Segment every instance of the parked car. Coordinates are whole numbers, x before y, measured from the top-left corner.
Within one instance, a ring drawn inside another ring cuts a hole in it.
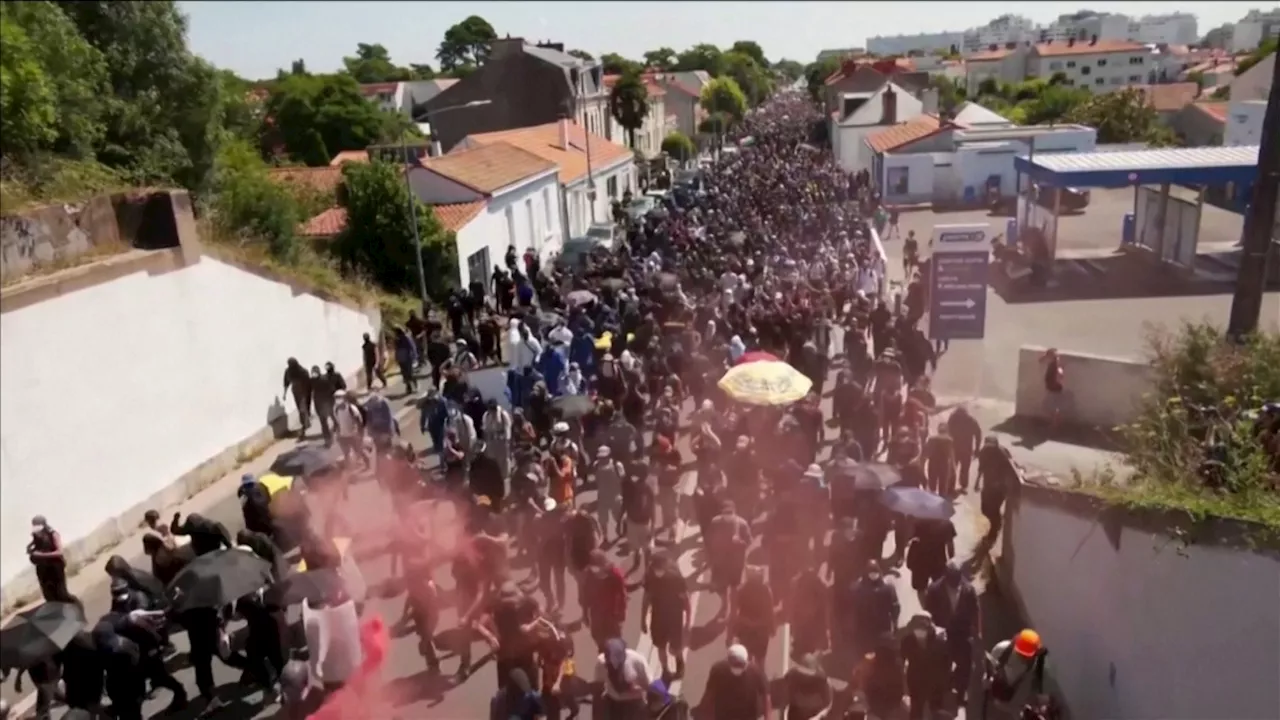
[[[617,233],[616,226],[611,223],[594,223],[584,236],[568,240],[561,251],[559,262],[568,267],[581,266],[584,262],[586,257],[597,250],[603,250],[614,251],[617,246]]]

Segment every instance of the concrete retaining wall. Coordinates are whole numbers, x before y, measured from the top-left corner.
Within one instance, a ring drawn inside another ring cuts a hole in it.
[[[379,331],[379,313],[340,304],[201,253],[184,193],[169,224],[179,236],[167,250],[138,250],[7,288],[0,295],[0,386],[0,477],[4,478],[0,536],[0,579],[4,608],[30,597],[37,589],[25,553],[31,516],[43,513],[68,544],[68,561],[76,567],[137,529],[144,509],[172,507],[274,442],[273,421],[290,412],[292,403],[283,391],[284,361],[292,355],[309,367],[331,361],[346,375],[361,368],[361,335]]]
[[[1185,514],[1139,513],[1107,507],[1089,496],[1059,488],[1028,485],[1007,505],[1002,554],[996,569],[1002,591],[1013,599],[1028,625],[1037,629],[1049,649],[1052,676],[1074,718],[1120,720],[1160,718],[1272,719],[1280,716],[1280,611],[1280,555],[1254,528],[1230,521],[1209,521],[1191,526]]]
[[[1153,380],[1151,367],[1146,363],[1134,360],[1068,352],[1059,349],[1058,353],[1063,367],[1065,388],[1060,419],[1065,424],[1108,429],[1134,421],[1142,397],[1151,390]],[[1046,347],[1024,346],[1019,351],[1015,412],[1019,417],[1047,419],[1049,415],[1046,403],[1047,395],[1044,385],[1046,365],[1043,359]],[[1099,317],[1098,322],[1106,322],[1105,317]]]

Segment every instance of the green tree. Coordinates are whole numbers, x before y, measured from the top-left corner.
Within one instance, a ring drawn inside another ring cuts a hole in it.
[[[409,67],[410,73],[410,80],[430,80],[436,78],[436,73],[432,67],[428,64],[415,64],[411,63]]]
[[[1034,125],[1065,122],[1070,115],[1079,107],[1091,101],[1092,95],[1088,90],[1064,85],[1049,85],[1041,89],[1038,95],[1017,105],[1023,114],[1019,120],[1022,124]]]
[[[103,55],[108,75],[108,92],[103,94],[105,130],[97,155],[99,160],[110,166],[124,170],[137,182],[173,180],[197,192],[208,186],[222,132],[223,99],[215,68],[191,54],[185,43],[185,21],[172,0],[134,3],[106,2],[61,2],[57,3],[79,30],[82,37]]]
[[[1081,124],[1097,128],[1098,143],[1119,143],[1142,142],[1158,145],[1171,144],[1172,134],[1160,122],[1157,111],[1148,103],[1143,92],[1135,88],[1127,88],[1122,90],[1095,96],[1071,110],[1064,119],[1068,122]]]
[[[717,153],[721,149],[725,136],[733,123],[733,119],[726,113],[713,113],[699,123],[698,131],[715,150]]]
[[[839,69],[841,64],[839,58],[828,58],[820,62],[812,63],[805,68],[806,87],[812,99],[816,102],[820,100],[822,91],[828,78]]]
[[[1277,51],[1278,44],[1280,41],[1277,37],[1270,37],[1262,42],[1259,47],[1238,63],[1234,75],[1239,76],[1246,72],[1256,64]]]
[[[644,64],[623,57],[616,53],[605,53],[600,59],[604,74],[609,75],[617,75],[638,74],[643,71]]]
[[[643,60],[645,67],[664,71],[669,70],[675,65],[677,53],[672,48],[666,47],[662,47],[644,53]]]
[[[253,147],[242,140],[232,140],[220,148],[213,175],[210,209],[213,222],[225,235],[239,237],[243,243],[264,242],[271,256],[289,263],[296,258],[298,247],[296,228],[303,218],[298,204],[287,187],[270,179],[267,167]]]
[[[723,72],[723,52],[713,44],[703,43],[694,46],[685,51],[678,54],[674,71],[695,71],[700,70],[705,71],[713,77],[719,77]]]
[[[0,136],[0,150],[5,156],[47,150],[78,157],[91,157],[105,134],[102,118],[107,75],[104,59],[98,50],[85,41],[69,18],[52,2],[0,2]]]
[[[258,95],[254,84],[228,70],[218,70],[217,75],[221,95],[224,99],[223,114],[223,129],[230,138],[240,139],[255,145],[259,142],[263,128],[263,100]]]
[[[700,101],[701,107],[711,116],[722,116],[732,123],[740,122],[745,116],[748,108],[748,102],[746,96],[732,77],[715,78],[702,89]]]
[[[347,163],[342,168],[345,191],[343,200],[347,213],[347,227],[333,243],[332,250],[348,270],[364,274],[389,291],[414,291],[417,286],[413,225],[409,204],[411,196],[399,166],[376,161],[371,163]],[[429,292],[438,299],[456,286],[457,271],[456,240],[440,223],[429,206],[423,204],[414,197],[420,246],[415,250],[421,253]]]
[[[292,160],[314,166],[326,165],[334,154],[346,150],[361,150],[383,139],[398,138],[403,119],[396,114],[383,112],[363,97],[354,78],[345,74],[324,76],[289,76],[281,81],[267,103],[266,115],[272,118],[273,130],[264,136],[264,148],[282,146]]]
[[[788,82],[795,82],[805,75],[805,66],[796,61],[788,59],[782,59],[773,64],[772,69],[787,79]]]
[[[965,102],[966,96],[966,89],[962,84],[944,76],[936,76],[930,79],[931,85],[938,91],[938,106],[940,113],[952,118],[961,104]]]
[[[568,50],[568,54],[571,56],[587,62],[593,62],[595,59],[591,53],[578,49]]]
[[[688,137],[682,133],[677,131],[673,131],[664,138],[661,146],[661,150],[673,158],[682,161],[686,161],[695,157],[697,153],[697,149],[695,143]]]
[[[766,68],[758,64],[751,56],[736,51],[732,51],[722,56],[724,71],[723,78],[731,78],[736,82],[744,94],[750,106],[759,105],[772,91],[772,80]]]
[[[356,56],[343,57],[343,63],[346,70],[360,84],[402,81],[411,79],[412,73],[409,69],[397,66],[391,61],[388,50],[380,44],[358,43]]]
[[[649,110],[648,93],[643,81],[636,72],[627,72],[616,82],[610,92],[609,103],[611,115],[627,133],[629,147],[635,150],[635,133],[642,127]]]
[[[1001,95],[1001,90],[999,82],[994,78],[989,77],[982,80],[978,86],[978,94],[981,96],[997,96]]]
[[[443,71],[452,72],[464,67],[476,68],[483,64],[488,57],[493,43],[498,38],[495,30],[483,17],[473,15],[447,29],[436,55]]]
[[[728,52],[739,53],[749,56],[760,68],[767,68],[771,65],[766,58],[760,45],[754,41],[748,40],[739,40],[734,43]]]

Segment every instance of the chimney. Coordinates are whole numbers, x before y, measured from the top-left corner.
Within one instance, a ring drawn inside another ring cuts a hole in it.
[[[570,148],[570,122],[569,117],[565,116],[560,118],[558,125],[559,133],[559,146],[567,152]]]
[[[1095,34],[1091,36],[1089,44],[1090,46],[1094,46],[1097,45],[1098,40],[1098,36]]]
[[[439,157],[443,154],[442,149],[441,143],[437,140],[433,139],[430,146],[430,156],[435,157]]]
[[[513,38],[509,37],[494,40],[491,45],[491,49],[489,55],[489,59],[498,59],[515,55],[522,51],[526,41],[522,38]]]
[[[1067,41],[1067,46],[1069,47],[1073,47],[1075,43],[1076,42],[1074,37],[1070,37]]]
[[[892,86],[887,86],[882,94],[882,113],[881,124],[888,125],[896,124],[897,120],[897,98]]]

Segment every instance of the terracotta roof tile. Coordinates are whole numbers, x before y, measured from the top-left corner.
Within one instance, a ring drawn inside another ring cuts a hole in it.
[[[354,162],[369,163],[369,157],[368,152],[363,150],[351,150],[339,152],[331,161],[330,166],[339,166],[347,162]]]
[[[369,83],[360,85],[360,91],[361,95],[367,97],[383,93],[394,93],[399,85],[399,82],[385,82],[381,83]]]
[[[319,214],[300,225],[298,229],[299,236],[314,238],[328,238],[336,236],[346,229],[348,218],[347,210],[343,207],[333,207]],[[432,205],[432,210],[436,218],[446,230],[453,232],[459,231],[478,215],[487,206],[487,201],[482,200],[473,202]]]
[[[934,115],[925,114],[907,122],[887,127],[883,130],[870,134],[865,141],[874,152],[883,153],[914,141],[919,140],[936,132],[943,126],[940,120]]]
[[[1199,87],[1197,83],[1192,82],[1149,85],[1137,87],[1147,99],[1149,104],[1158,112],[1174,112],[1193,102],[1199,93]]]
[[[641,76],[641,79],[649,96],[654,97],[659,97],[665,95],[665,91],[656,81],[656,75],[651,73],[647,73]],[[612,89],[621,78],[622,76],[617,74],[603,76],[603,86],[607,89]]]
[[[1054,57],[1080,55],[1104,54],[1122,52],[1141,52],[1146,50],[1146,45],[1126,40],[1099,40],[1095,45],[1087,42],[1078,42],[1071,44],[1064,42],[1042,43],[1035,46],[1035,52],[1039,55],[1045,57]]]
[[[425,168],[483,194],[488,195],[502,188],[556,168],[555,163],[528,151],[506,142],[497,142],[470,149],[462,150],[438,157],[424,159],[420,164]]]
[[[302,223],[298,230],[298,234],[303,237],[324,238],[336,236],[346,228],[347,222],[347,209],[342,207],[333,207]]]
[[[298,184],[304,185],[321,192],[335,192],[343,180],[340,166],[332,165],[323,167],[298,167],[276,168],[268,171],[269,177],[278,182]]]
[[[1220,123],[1225,124],[1228,112],[1229,103],[1223,102],[1213,102],[1209,103],[1197,103],[1192,106],[1196,108],[1206,115]]]
[[[467,136],[460,148],[471,144],[484,145],[501,142],[510,144],[554,163],[559,167],[559,179],[562,184],[571,184],[585,177],[587,173],[586,139],[587,134],[583,128],[575,123],[568,123],[569,148],[562,147],[560,140],[560,122],[536,126]],[[590,136],[591,162],[593,168],[598,169],[617,164],[625,158],[633,158],[633,151],[592,132]]]
[[[974,62],[995,61],[1004,59],[1014,51],[1007,49],[999,49],[982,51],[966,57],[965,62]]]
[[[478,215],[487,206],[487,201],[482,200],[473,202],[433,205],[432,209],[435,216],[446,229],[453,232],[459,231]]]

